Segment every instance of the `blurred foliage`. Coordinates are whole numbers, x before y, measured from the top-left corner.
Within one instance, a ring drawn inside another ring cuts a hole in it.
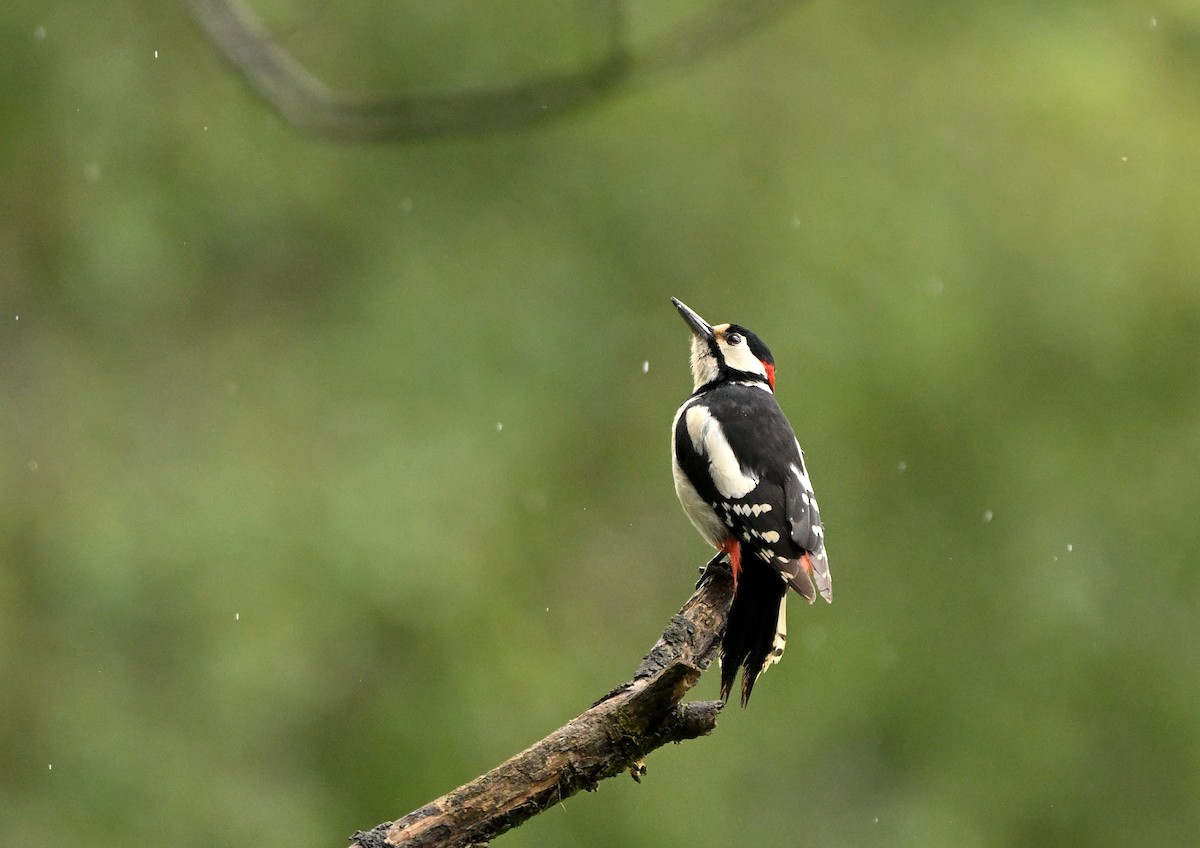
[[[402,814],[487,769],[570,718],[630,672],[689,589],[708,553],[677,507],[669,478],[667,423],[689,387],[685,331],[667,300],[677,294],[713,321],[738,320],[761,332],[779,358],[780,396],[806,447],[826,517],[837,596],[832,608],[792,608],[792,649],[745,710],[729,709],[714,736],[655,754],[644,784],[614,780],[502,837],[503,845],[714,845],[1067,846],[1185,845],[1200,842],[1200,580],[1197,576],[1200,429],[1200,17],[1189,3],[806,4],[735,48],[569,118],[521,132],[402,147],[335,146],[291,131],[246,91],[177,4],[12,2],[0,13],[9,46],[0,57],[0,610],[0,843],[20,846],[65,833],[94,845],[339,845],[350,832]],[[289,42],[340,79],[422,87],[538,70],[595,47],[584,3],[571,27],[558,4],[535,5],[476,66],[455,72],[485,29],[470,5],[372,3],[352,27],[328,4],[260,6]],[[675,2],[630,18],[634,38],[687,11]],[[409,18],[423,22],[420,52],[391,38]]]

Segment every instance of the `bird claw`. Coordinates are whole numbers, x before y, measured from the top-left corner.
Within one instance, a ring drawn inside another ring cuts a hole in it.
[[[728,560],[728,554],[722,551],[715,556],[704,566],[699,569],[700,577],[694,586],[697,590],[715,575],[719,573],[732,574],[732,570]]]

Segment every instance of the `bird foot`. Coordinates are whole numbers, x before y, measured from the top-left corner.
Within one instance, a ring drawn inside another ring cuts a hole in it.
[[[732,570],[728,560],[728,556],[727,552],[721,551],[716,554],[707,564],[699,569],[700,577],[695,584],[695,588],[698,589],[714,576],[718,573],[732,574]]]

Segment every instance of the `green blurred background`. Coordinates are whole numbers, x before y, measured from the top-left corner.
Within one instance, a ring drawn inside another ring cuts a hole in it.
[[[500,838],[503,845],[1111,846],[1200,844],[1200,533],[1200,14],[1192,3],[804,3],[735,45],[562,119],[523,131],[405,145],[339,145],[297,133],[252,96],[179,4],[11,1],[0,12],[0,437],[0,844],[331,845],[456,787],[555,728],[627,676],[687,594],[708,551],[678,509],[669,477],[668,422],[689,388],[686,331],[667,299],[676,294],[713,321],[737,320],[760,332],[779,359],[779,398],[805,445],[826,519],[837,601],[830,607],[793,604],[789,656],[759,683],[750,710],[728,709],[713,736],[656,752],[643,785],[619,777]],[[381,3],[258,5],[294,51],[338,86],[421,90],[507,83],[603,52],[590,6]],[[631,11],[631,42],[690,15],[690,3]],[[710,674],[693,694],[716,695]]]

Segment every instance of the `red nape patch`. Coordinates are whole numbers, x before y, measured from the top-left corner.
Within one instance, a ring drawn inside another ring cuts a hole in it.
[[[775,366],[770,363],[762,362],[766,371],[768,382],[773,391],[775,385]]]
[[[729,554],[733,584],[735,595],[737,590],[738,579],[741,569],[740,543],[735,539],[723,541],[719,549]]]

